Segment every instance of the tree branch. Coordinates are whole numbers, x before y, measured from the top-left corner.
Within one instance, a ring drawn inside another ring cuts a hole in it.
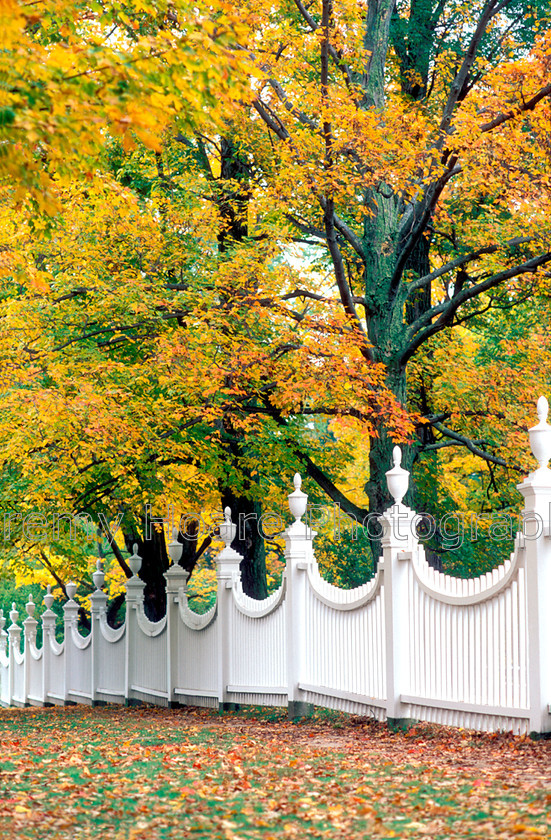
[[[523,102],[515,108],[500,114],[488,122],[481,125],[480,132],[488,132],[501,125],[507,121],[512,119],[524,112],[535,109],[536,105],[544,98],[551,95],[551,82],[541,89],[528,100]]]
[[[516,237],[504,243],[503,245],[499,244],[484,246],[467,254],[461,256],[428,274],[423,276],[412,282],[408,286],[408,295],[412,292],[428,285],[441,276],[448,273],[477,259],[482,255],[495,253],[501,248],[513,248],[533,241],[533,237]]]
[[[115,557],[121,568],[124,572],[127,578],[132,577],[132,572],[125,560],[112,534],[108,524],[102,516],[100,520],[100,525],[109,543]]]
[[[478,283],[473,286],[465,288],[451,299],[433,307],[422,315],[412,324],[408,333],[409,344],[400,357],[402,364],[408,361],[420,346],[430,337],[453,323],[453,318],[457,310],[466,302],[512,278],[528,272],[535,272],[537,268],[551,261],[551,252],[533,258],[520,265],[495,274]],[[438,314],[440,316],[436,322],[430,323]],[[423,330],[425,324],[429,325]]]
[[[505,467],[522,473],[523,469],[515,465],[509,464],[502,458],[495,456],[489,452],[480,448],[475,442],[461,434],[449,429],[438,422],[434,421],[429,421],[432,426],[443,435],[464,446],[471,452],[486,461],[490,463]]]
[[[340,491],[329,477],[314,463],[310,457],[295,449],[295,452],[305,466],[308,474],[327,494],[339,507],[344,513],[362,523],[368,514],[368,511],[358,506],[352,502]]]
[[[281,84],[272,78],[268,78],[268,82],[287,111],[293,116],[302,124],[312,129],[316,134],[320,134],[319,130],[314,121],[305,114],[291,102]]]
[[[360,101],[354,94],[352,90],[353,86],[353,79],[351,71],[348,65],[339,53],[330,43],[328,46],[328,54],[331,58],[339,70],[343,73],[347,86],[352,93],[355,104],[359,107]],[[300,0],[294,0],[296,7],[313,32],[317,31],[319,27],[304,5]]]
[[[500,3],[495,0],[488,0],[479,20],[462,63],[452,84],[443,112],[439,130],[440,137],[436,144],[436,148],[441,150],[447,137],[455,107],[460,100],[476,57],[479,47],[487,26],[491,19],[513,1],[511,0],[504,0]]]

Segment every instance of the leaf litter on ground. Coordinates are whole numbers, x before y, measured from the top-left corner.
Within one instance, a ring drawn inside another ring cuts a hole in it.
[[[551,741],[536,741],[507,734],[484,734],[424,724],[397,733],[372,720],[319,709],[311,719],[290,723],[284,710],[252,709],[221,715],[212,710],[195,708],[163,709],[143,705],[139,707],[67,707],[0,710],[0,835],[3,840],[24,840],[28,838],[138,840],[197,838],[232,840],[291,838],[475,838],[551,838]]]

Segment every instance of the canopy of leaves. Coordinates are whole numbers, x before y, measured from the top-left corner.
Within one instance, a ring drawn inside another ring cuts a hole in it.
[[[217,505],[225,487],[281,508],[298,461],[348,512],[366,512],[366,479],[372,507],[380,509],[387,443],[410,440],[419,500],[429,506],[461,504],[465,510],[510,505],[514,467],[525,469],[527,403],[550,383],[539,359],[549,340],[546,265],[551,261],[549,192],[551,43],[547,4],[433,2],[292,2],[228,4],[70,3],[48,0],[38,5],[3,3],[6,38],[0,57],[0,237],[1,503],[14,513],[59,510],[126,515],[137,524],[146,502],[163,514],[169,501],[183,510]],[[84,569],[89,551],[61,540],[42,553],[42,563]],[[538,324],[520,336],[511,329],[508,312],[527,313],[537,301]],[[350,461],[371,450],[370,472],[349,491]],[[461,444],[463,460],[446,467],[447,446]],[[36,551],[36,543],[22,535],[16,550]]]

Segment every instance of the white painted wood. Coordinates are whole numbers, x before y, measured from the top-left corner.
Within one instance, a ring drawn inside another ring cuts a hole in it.
[[[231,693],[254,694],[276,694],[287,695],[288,691],[287,686],[261,686],[227,685],[227,691]]]
[[[165,691],[154,689],[150,687],[146,686],[146,687],[138,685],[132,684],[130,687],[133,692],[150,695],[161,698],[167,698],[167,692]]]
[[[233,581],[232,588],[235,606],[239,612],[248,617],[255,619],[270,615],[272,612],[276,611],[283,602],[286,590],[286,578],[284,575],[280,587],[263,600],[256,600],[244,594],[242,589],[241,580],[237,579]]]
[[[160,622],[149,622],[143,608],[143,583],[138,576],[141,560],[135,552],[129,563],[135,575],[126,582],[126,623],[116,631],[106,623],[106,597],[99,587],[92,596],[92,630],[86,638],[78,632],[75,584],[67,585],[69,599],[64,608],[64,642],[57,643],[51,592],[44,597],[43,648],[37,649],[33,602],[28,602],[23,634],[14,608],[7,634],[0,614],[0,706],[106,700],[141,699],[163,705],[176,702],[212,706],[225,702],[282,705],[302,701],[373,716],[378,719],[412,717],[444,724],[489,730],[551,732],[551,659],[548,654],[551,637],[551,541],[550,536],[551,470],[542,465],[518,487],[525,498],[526,516],[539,516],[544,526],[535,539],[518,537],[512,557],[493,572],[465,581],[432,570],[410,526],[414,513],[397,502],[384,515],[383,559],[374,578],[353,590],[342,590],[322,580],[313,550],[314,535],[302,520],[307,499],[296,476],[289,503],[296,521],[286,530],[286,567],[281,588],[260,602],[243,594],[239,570],[240,556],[229,547],[235,527],[228,512],[222,530],[226,546],[217,558],[217,602],[209,612],[199,617],[188,606],[185,570],[173,565],[166,574],[167,614]],[[389,480],[397,500],[402,498],[407,476],[397,457]],[[97,587],[104,585],[100,568],[92,576]]]
[[[325,696],[352,701],[368,706],[375,706],[386,710],[387,705],[385,701],[378,698],[346,691],[343,691],[321,685],[313,685],[305,683],[300,683],[299,686],[302,691]]]
[[[178,650],[180,611],[180,605],[184,598],[189,573],[181,566],[174,562],[164,574],[166,585],[167,609],[166,615],[167,637],[167,683],[166,687],[168,702],[178,702],[174,691],[178,684]]]
[[[200,688],[196,689],[186,688],[177,688],[174,690],[174,694],[180,696],[201,696],[212,697],[218,699],[218,689],[211,690]]]
[[[551,638],[551,612],[550,605],[551,579],[551,540],[542,534],[537,539],[525,539],[525,569],[526,617],[529,675],[528,695],[531,709],[530,720],[530,730],[537,733],[551,732],[551,717],[548,711],[548,706],[551,695],[551,659],[549,655],[549,649]],[[518,488],[525,500],[525,508],[523,513],[526,517],[537,516],[545,531],[550,527],[551,483],[551,471],[546,465],[531,473]]]
[[[308,567],[314,562],[312,541],[315,536],[308,523],[300,521],[306,509],[307,496],[300,489],[301,484],[300,477],[297,473],[294,480],[295,490],[289,497],[289,506],[296,520],[285,530],[286,586],[285,640],[288,701],[293,703],[303,700],[299,685],[306,668],[305,645],[305,617],[308,576]],[[322,655],[326,653],[322,650],[317,652],[317,658]]]
[[[400,699],[402,693],[409,690],[410,685],[407,655],[409,643],[408,639],[409,625],[408,578],[408,553],[403,553],[413,550],[413,522],[416,514],[404,505],[395,504],[380,518],[384,531],[382,539],[384,584],[383,593],[385,615],[384,630],[385,644],[387,717],[394,719],[403,718],[406,714]],[[400,474],[400,483],[395,476],[395,484],[399,486],[399,494],[404,488],[404,479]],[[400,468],[394,448],[395,464],[392,472],[397,473]]]
[[[483,706],[480,704],[457,701],[451,701],[437,698],[421,697],[413,695],[402,695],[402,701],[413,705],[428,706],[437,709],[443,709],[487,715],[506,717],[510,717],[527,718],[529,710],[525,708],[498,706]]]

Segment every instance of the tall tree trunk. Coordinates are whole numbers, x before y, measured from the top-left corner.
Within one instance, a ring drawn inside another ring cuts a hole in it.
[[[386,384],[405,409],[409,403],[417,407],[419,400],[408,391],[405,367],[399,361],[404,344],[407,325],[430,307],[430,286],[423,288],[413,301],[408,300],[404,308],[400,300],[389,306],[392,296],[390,285],[396,261],[396,238],[399,227],[399,199],[390,193],[386,195],[377,195],[374,214],[365,222],[363,243],[366,269],[365,296],[370,314],[368,321],[368,334],[374,348],[376,360],[383,363],[387,369]],[[380,515],[391,502],[387,488],[385,472],[392,467],[392,452],[395,444],[384,424],[379,424],[376,437],[371,441],[369,459],[370,476],[365,488],[369,501],[369,514]],[[415,278],[429,273],[429,257],[430,241],[423,236],[407,260],[405,271]],[[402,466],[412,472],[417,448],[416,440],[409,445],[402,444]],[[380,538],[375,535],[377,530],[373,524],[370,528],[370,542],[375,564],[381,552]],[[409,489],[404,501],[408,506],[415,507],[415,486],[412,474]]]
[[[231,137],[223,137],[220,142],[221,158],[220,186],[217,202],[223,220],[218,237],[219,254],[224,255],[232,246],[245,240],[248,234],[248,206],[250,197],[249,176],[249,167]],[[262,513],[262,504],[244,493],[237,495],[230,485],[222,482],[220,486],[223,507],[229,506],[232,511],[233,520],[239,527],[239,516],[244,517],[244,538],[240,539],[239,528],[232,547],[244,556],[241,565],[243,591],[252,598],[261,599],[267,597],[265,545],[258,528],[258,522]],[[242,460],[246,444],[228,416],[224,422],[227,441],[227,456],[239,472],[244,473]],[[254,480],[245,471],[245,492],[249,489],[254,496]]]
[[[262,504],[242,495],[236,495],[230,487],[226,487],[222,493],[222,502],[224,507],[229,506],[232,511],[232,517],[237,526],[236,536],[231,547],[243,556],[240,567],[243,591],[251,597],[258,599],[266,598],[268,594],[266,574],[266,562],[264,541],[259,531],[259,524],[262,513]]]
[[[166,549],[164,532],[152,526],[150,535],[152,539],[144,539],[138,535],[137,529],[133,528],[125,534],[125,540],[128,551],[132,552],[134,543],[138,545],[138,553],[142,560],[142,565],[138,576],[145,582],[144,596],[144,609],[147,616],[151,621],[158,621],[163,617],[166,611],[166,597],[164,573],[169,568],[169,560]],[[141,524],[141,529],[145,536],[145,518]]]

